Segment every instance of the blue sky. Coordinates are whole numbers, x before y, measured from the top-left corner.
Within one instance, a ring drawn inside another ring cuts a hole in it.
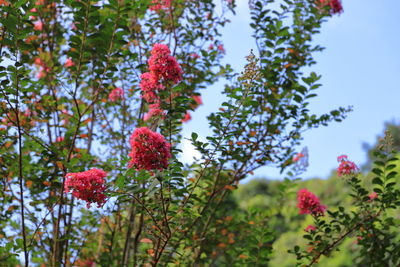
[[[400,122],[400,87],[398,79],[400,78],[400,19],[398,15],[400,8],[400,0],[343,0],[344,13],[339,16],[335,16],[323,25],[321,33],[313,40],[327,49],[321,53],[315,54],[317,63],[312,70],[322,75],[322,86],[318,92],[318,97],[314,98],[310,107],[313,112],[319,114],[327,112],[340,106],[353,106],[354,110],[343,123],[333,123],[329,126],[311,130],[304,135],[303,145],[308,147],[310,158],[310,165],[308,171],[304,174],[304,178],[317,177],[325,178],[337,167],[336,156],[343,154],[348,154],[349,158],[359,164],[365,163],[366,154],[362,148],[362,142],[373,143],[377,135],[382,133],[384,122],[394,120]],[[230,16],[232,23],[223,29],[222,39],[226,50],[225,62],[232,64],[236,71],[240,71],[245,62],[244,58],[255,45],[251,36],[252,32],[249,26],[250,18],[248,7],[248,0],[237,0],[238,7],[236,16]],[[221,93],[223,82],[210,87],[202,92],[204,105],[199,108],[193,115],[193,119],[185,125],[184,132],[188,137],[193,130],[204,137],[209,134],[206,117],[211,112],[217,109],[223,100]],[[278,170],[264,167],[260,169],[254,175],[258,177],[263,176],[273,178],[279,178]],[[184,144],[186,160],[195,154],[188,144]]]

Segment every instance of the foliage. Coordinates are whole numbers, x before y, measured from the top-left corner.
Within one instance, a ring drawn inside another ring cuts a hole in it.
[[[320,76],[311,70],[314,63],[313,54],[323,49],[311,41],[326,19],[339,9],[326,1],[284,0],[275,5],[273,0],[251,1],[252,26],[259,51],[250,53],[243,73],[237,74],[228,66],[220,63],[224,53],[220,30],[227,22],[225,12],[234,12],[235,1],[223,1],[220,13],[212,0],[198,1],[59,0],[15,1],[2,0],[1,5],[0,73],[1,163],[0,249],[2,265],[13,266],[18,262],[27,266],[91,266],[95,263],[104,266],[159,266],[226,265],[230,266],[267,265],[273,252],[273,227],[284,233],[287,226],[278,224],[286,195],[305,167],[293,157],[304,131],[343,119],[349,109],[341,108],[322,115],[312,114],[308,108],[309,101],[316,96]],[[182,124],[199,103],[200,90],[222,78],[228,79],[223,93],[228,100],[207,118],[212,134],[203,141],[193,132],[190,141],[202,156],[195,163],[185,166],[178,160],[184,151],[180,150]],[[281,206],[271,205],[266,210],[252,209],[238,213],[231,193],[243,179],[260,167],[267,165],[277,167],[288,176],[274,197]],[[374,183],[381,187],[374,188],[385,211],[397,203],[397,192],[389,180],[394,178],[391,165],[382,161]],[[320,221],[320,216],[314,216],[319,229],[328,235],[311,237],[312,241],[324,240],[314,250],[321,254],[329,251],[326,246],[335,236],[325,229],[332,228],[332,222]],[[378,219],[380,213],[357,214],[329,213],[335,220],[352,218],[349,231],[372,218]],[[380,233],[391,245],[390,219],[385,219]],[[350,181],[358,198],[365,198],[365,193],[356,177]],[[389,261],[395,262],[395,248],[389,247]],[[305,253],[295,249],[298,259],[309,258]],[[377,244],[365,242],[365,249]],[[94,201],[102,208],[89,207]],[[379,247],[379,254],[388,252]],[[371,260],[365,256],[360,262]]]
[[[271,180],[257,179],[240,186],[234,194],[238,208],[235,212],[239,214],[249,209],[270,210],[269,227],[274,236],[273,249],[273,254],[270,262],[272,266],[296,266],[296,257],[287,257],[287,250],[293,250],[294,245],[302,252],[303,262],[307,263],[306,258],[316,256],[319,249],[325,249],[337,241],[335,245],[325,251],[318,260],[321,266],[352,266],[356,264],[362,266],[396,266],[398,259],[398,242],[400,235],[398,228],[399,216],[398,195],[400,187],[398,183],[393,184],[398,178],[391,179],[386,184],[392,183],[389,187],[394,188],[391,193],[395,204],[390,208],[382,208],[382,201],[388,201],[388,197],[381,198],[382,193],[378,193],[376,198],[371,199],[373,190],[379,192],[380,185],[372,183],[376,177],[375,170],[363,175],[359,172],[357,177],[339,177],[335,171],[327,180],[311,179],[296,182],[295,186],[286,191],[287,198],[280,200],[275,198],[284,182]],[[316,219],[309,215],[300,215],[296,203],[296,192],[302,188],[307,188],[320,197],[321,202],[328,207],[328,215]],[[400,171],[398,152],[392,155],[384,153],[389,157],[387,166],[392,165],[390,173]],[[316,227],[316,231],[310,233],[304,232],[308,225],[315,225],[322,220],[326,221],[320,227]],[[375,212],[381,211],[378,217],[363,222],[360,217]],[[362,190],[368,194],[362,199],[354,198],[354,190]],[[325,247],[319,245],[318,238],[328,242]],[[330,236],[324,232],[329,225],[333,231],[328,232],[334,236]],[[340,213],[344,216],[339,218],[333,216]],[[357,187],[351,182],[358,179]],[[342,231],[337,231],[335,227],[340,227]],[[378,247],[384,244],[385,248]],[[340,241],[337,237],[343,237]]]

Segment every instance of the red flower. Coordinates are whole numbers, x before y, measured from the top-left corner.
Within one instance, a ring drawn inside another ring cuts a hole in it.
[[[170,144],[166,142],[165,138],[161,134],[152,131],[146,127],[136,128],[130,139],[130,142],[132,150],[129,154],[131,158],[129,165],[129,167],[134,167],[139,170],[154,170],[156,169],[161,170],[168,167],[168,161],[171,157],[170,150]]]
[[[221,44],[220,45],[219,44],[217,48],[221,53],[225,53],[225,50],[222,44]]]
[[[324,7],[329,5],[331,14],[339,14],[343,12],[343,8],[340,0],[318,0],[319,2],[319,3],[317,2],[321,8],[325,8]]]
[[[9,6],[10,4],[5,0],[0,0],[0,6],[4,6],[2,5],[6,6]]]
[[[122,100],[124,97],[124,93],[123,89],[122,89],[118,87],[114,89],[110,92],[110,93],[108,97],[110,101],[114,102],[118,100]]]
[[[151,11],[158,11],[162,9],[168,9],[172,6],[171,5],[172,0],[152,0],[152,6],[150,8]]]
[[[87,208],[89,208],[91,203],[97,203],[98,207],[101,207],[106,201],[106,197],[104,193],[106,188],[104,184],[107,173],[99,169],[94,168],[87,171],[75,173],[67,173],[64,188],[66,193],[72,190],[72,195],[77,198],[83,200],[87,202]]]
[[[36,58],[34,62],[35,64],[41,66],[45,66],[45,64],[40,58]]]
[[[38,21],[34,23],[34,30],[41,31],[43,30],[43,25],[42,21]]]
[[[316,227],[312,225],[308,225],[304,230],[304,231],[309,232],[315,231],[316,229]]]
[[[190,119],[191,121],[191,116],[189,112],[186,112],[186,113],[183,119],[182,120],[183,123],[188,122]]]
[[[197,104],[198,105],[202,105],[203,104],[202,99],[200,95],[193,95],[192,97]]]
[[[299,161],[300,159],[304,157],[304,155],[300,152],[298,153],[293,157],[292,161],[295,162]]]
[[[358,168],[354,162],[350,161],[346,155],[342,155],[338,157],[338,162],[340,162],[340,164],[337,170],[338,174],[338,176],[349,175],[355,175],[358,170]]]
[[[49,68],[45,67],[40,67],[40,70],[38,74],[37,73],[37,78],[40,79],[44,78],[46,75],[50,70]]]
[[[158,95],[159,91],[164,90],[163,82],[175,84],[182,80],[182,70],[180,66],[174,57],[170,55],[171,52],[167,46],[162,44],[155,44],[151,52],[151,56],[148,61],[149,67],[150,72],[142,73],[141,78],[140,87],[142,91],[142,97],[149,103],[159,103],[160,99]]]
[[[195,103],[191,103],[190,106],[192,109],[196,109],[198,106],[203,104],[202,99],[200,95],[192,95],[192,99],[193,99]]]
[[[148,61],[150,73],[154,75],[155,79],[161,82],[161,80],[167,82],[171,82],[174,84],[176,84],[182,80],[182,70],[179,64],[174,57],[169,54],[171,54],[170,50],[167,45],[157,43],[153,47],[151,52],[151,56]]]
[[[373,192],[369,195],[370,201],[372,201],[378,197],[378,194],[375,192]]]
[[[67,58],[67,59],[64,65],[66,67],[71,67],[75,65],[71,58]]]
[[[35,8],[31,8],[33,9],[29,10],[29,12],[34,13],[38,12],[37,11],[37,9]],[[30,21],[31,20],[35,20],[36,18],[36,16],[29,16]]]
[[[143,120],[146,121],[155,116],[162,116],[163,119],[165,115],[165,113],[161,108],[160,110],[160,106],[157,102],[156,104],[151,104],[149,109],[148,113],[145,114]]]
[[[159,98],[157,94],[157,91],[164,90],[164,86],[162,86],[152,74],[148,72],[141,74],[141,81],[139,85],[142,91],[142,97],[149,103],[159,102]]]
[[[323,215],[326,209],[326,206],[320,204],[320,202],[317,196],[310,192],[306,189],[302,189],[298,191],[297,199],[298,203],[297,206],[299,209],[299,213],[302,214],[310,214],[318,216]]]

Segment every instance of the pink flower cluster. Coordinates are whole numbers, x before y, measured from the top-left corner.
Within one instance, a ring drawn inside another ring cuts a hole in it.
[[[186,113],[182,120],[181,121],[185,123],[186,122],[190,121],[191,120],[191,116],[189,112],[186,112]]]
[[[306,232],[312,232],[316,230],[316,227],[312,225],[308,225],[304,230]]]
[[[124,97],[124,92],[122,88],[117,87],[117,88],[114,89],[110,92],[108,97],[110,101],[115,102],[119,100],[122,100]]]
[[[160,104],[158,103],[154,103],[156,104],[150,104],[149,107],[149,112],[144,115],[144,121],[146,121],[153,117],[157,116],[161,116],[164,120],[165,115],[165,111],[164,111],[160,108]]]
[[[43,22],[39,20],[40,21],[36,21],[34,24],[34,30],[38,31],[42,31],[43,29]]]
[[[129,167],[134,167],[139,170],[161,170],[168,167],[168,161],[171,157],[170,150],[170,145],[161,134],[152,131],[146,127],[136,128],[130,139],[130,143],[132,150],[129,154],[131,158],[129,165]]]
[[[37,11],[37,9],[35,8],[31,8],[33,9],[29,10],[29,12],[34,13],[38,12]],[[31,20],[35,20],[36,18],[36,16],[31,16],[33,15],[29,16],[30,21]]]
[[[160,101],[158,95],[157,96],[158,91],[164,90],[165,88],[155,77],[155,76],[148,72],[141,74],[141,80],[140,85],[139,85],[142,91],[142,97],[149,103],[159,103]]]
[[[369,195],[370,201],[371,201],[375,200],[378,196],[379,195],[375,192],[373,192]]]
[[[162,80],[165,82],[171,82],[174,84],[176,84],[182,80],[182,70],[179,64],[174,57],[169,54],[171,54],[170,50],[167,45],[159,44],[155,44],[151,52],[151,56],[148,61],[150,73],[155,77],[155,79],[159,81]]]
[[[219,44],[221,45],[218,45],[217,49],[222,53],[225,53],[225,50],[223,44]]]
[[[164,113],[160,108],[161,101],[158,93],[166,88],[162,84],[173,85],[179,83],[182,79],[182,70],[176,59],[171,54],[171,52],[167,45],[157,43],[152,47],[151,56],[148,61],[149,68],[149,72],[143,73],[141,77],[140,87],[142,91],[142,96],[149,104],[153,104],[150,108],[149,112],[145,115],[145,119],[147,120],[156,115],[160,115]]]
[[[353,175],[357,173],[358,169],[358,168],[354,162],[350,161],[346,155],[340,155],[337,160],[340,164],[337,170],[338,174],[338,176],[349,175]]]
[[[297,206],[299,209],[299,213],[302,214],[311,214],[315,216],[317,216],[324,215],[325,209],[326,211],[326,206],[320,204],[320,201],[317,196],[310,192],[306,189],[302,189],[298,191],[297,200]]]
[[[83,200],[87,202],[87,208],[89,208],[91,203],[97,203],[98,207],[101,207],[106,201],[106,197],[104,193],[106,189],[105,182],[104,178],[108,175],[105,171],[98,169],[94,168],[87,171],[75,173],[67,173],[64,188],[66,193],[72,191],[72,195],[77,198]]]
[[[342,4],[340,0],[318,0],[318,3],[320,7],[322,7],[329,6],[331,14],[339,14],[343,12],[343,9]]]
[[[43,31],[43,25],[44,25],[42,21],[40,19],[34,22],[34,30],[39,31]],[[29,18],[29,19],[33,20],[37,19],[36,18],[37,9],[35,8],[33,8],[28,11],[32,13],[35,15],[31,15]],[[35,6],[41,5],[41,1],[37,1],[35,5],[37,5]]]
[[[49,71],[50,73],[50,69],[44,61],[40,58],[36,58],[34,62],[35,65],[39,66],[39,73],[37,74],[37,78],[40,79],[44,78]]]
[[[67,59],[64,65],[66,67],[71,67],[75,65],[75,64],[72,60],[71,58],[67,58]]]
[[[151,11],[157,11],[171,8],[172,0],[152,0],[151,4],[153,5],[150,8]]]
[[[195,101],[197,105],[202,105],[203,103],[202,99],[200,95],[193,95],[192,97],[194,101]]]
[[[304,157],[304,154],[300,152],[298,153],[293,157],[292,161],[295,162],[299,161],[300,159]]]
[[[33,115],[36,116],[38,112],[34,111],[32,112],[29,108],[24,111],[25,112],[19,111],[18,114],[20,126],[25,127],[34,127],[36,124],[35,120],[33,119]],[[1,119],[0,122],[0,126],[5,126],[5,129],[14,125],[17,126],[17,118],[15,112],[7,112],[6,116]]]

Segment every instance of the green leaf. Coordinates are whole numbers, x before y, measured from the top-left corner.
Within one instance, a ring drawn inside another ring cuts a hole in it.
[[[382,186],[383,185],[383,181],[378,177],[375,177],[372,181],[373,184],[381,185]]]
[[[387,176],[386,174],[386,178],[387,180],[395,178],[397,176],[397,172],[394,171],[390,172]]]
[[[194,132],[192,132],[191,136],[193,141],[196,141],[198,137],[198,134]]]
[[[392,164],[388,165],[385,169],[388,171],[393,169],[397,167],[396,166],[395,164]]]
[[[375,174],[379,176],[384,172],[380,169],[378,168],[373,168],[371,171]]]
[[[116,179],[115,183],[118,188],[122,188],[125,184],[125,176],[121,175]]]
[[[395,186],[396,184],[396,182],[391,182],[386,184],[386,188],[390,188]]]
[[[383,193],[383,191],[382,190],[378,188],[374,188],[373,191],[377,193]]]

